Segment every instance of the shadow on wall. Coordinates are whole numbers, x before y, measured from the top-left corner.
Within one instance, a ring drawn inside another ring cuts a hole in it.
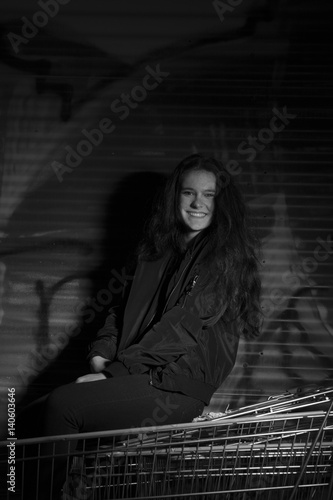
[[[89,344],[103,324],[111,308],[118,304],[126,277],[130,276],[135,262],[135,250],[142,233],[143,227],[151,210],[153,200],[164,182],[164,175],[148,172],[130,174],[121,181],[110,198],[102,224],[106,238],[100,243],[102,250],[102,262],[89,273],[72,275],[66,277],[51,286],[47,287],[44,279],[39,279],[35,284],[35,289],[40,301],[38,312],[38,325],[35,330],[36,349],[30,355],[34,360],[34,365],[37,375],[29,381],[22,399],[18,404],[19,409],[61,385],[72,382],[79,376],[90,371],[86,358]],[[53,300],[65,284],[78,279],[88,279],[89,287],[84,298],[76,308],[77,320],[58,334],[58,352],[61,345],[65,346],[54,359],[50,360],[56,339],[50,337],[49,330],[50,314]],[[35,251],[39,251],[38,246]]]

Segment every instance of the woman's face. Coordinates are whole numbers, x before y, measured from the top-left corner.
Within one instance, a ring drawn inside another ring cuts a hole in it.
[[[209,226],[212,220],[214,209],[214,200],[216,193],[216,177],[213,173],[203,170],[193,170],[186,173],[183,178],[180,194],[180,212],[181,218],[187,230],[187,241],[193,238],[196,234]]]

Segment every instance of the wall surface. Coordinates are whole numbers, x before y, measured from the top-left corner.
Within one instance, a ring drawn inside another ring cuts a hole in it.
[[[235,369],[213,397],[209,409],[218,411],[259,401],[273,395],[304,386],[333,384],[333,279],[332,204],[333,186],[332,161],[332,88],[333,78],[331,30],[332,8],[330,1],[236,0],[118,1],[88,0],[1,0],[0,83],[0,370],[1,424],[6,418],[8,387],[15,387],[19,406],[87,371],[85,349],[117,297],[117,286],[124,278],[123,266],[138,237],[156,187],[184,156],[196,151],[222,158],[243,189],[263,244],[263,311],[266,318],[258,340],[241,343]]]

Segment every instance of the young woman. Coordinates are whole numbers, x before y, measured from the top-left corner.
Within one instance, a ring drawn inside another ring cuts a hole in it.
[[[111,313],[90,349],[89,358],[92,373],[79,378],[75,383],[60,387],[51,393],[46,404],[44,435],[52,435],[187,422],[198,416],[209,403],[212,395],[224,381],[234,366],[240,334],[255,335],[260,325],[259,301],[260,283],[258,275],[255,242],[248,223],[244,202],[233,181],[217,160],[193,154],[180,163],[169,180],[148,224],[138,252],[138,261],[133,281],[126,286],[127,298],[121,311]]]

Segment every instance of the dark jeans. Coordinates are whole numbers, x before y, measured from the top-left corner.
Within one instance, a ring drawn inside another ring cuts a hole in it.
[[[203,402],[178,393],[173,393],[160,390],[150,385],[148,375],[131,375],[122,377],[110,378],[95,382],[74,383],[56,388],[43,402],[43,422],[39,433],[35,429],[34,434],[45,436],[141,427],[191,422],[196,417],[202,413],[204,406]],[[53,491],[55,496],[63,483],[64,477],[65,459],[57,459],[52,465],[55,474]],[[44,491],[49,488],[51,464],[45,459],[42,469],[40,488]],[[61,441],[56,445],[56,454],[67,453],[69,443]],[[51,445],[45,445],[42,454],[46,456],[55,452]],[[77,444],[74,440],[71,445],[71,451],[75,450]],[[37,420],[30,416],[30,421],[36,425]],[[33,485],[27,487],[32,492]]]
[[[60,387],[53,391],[46,402],[44,430],[43,435],[54,435],[128,428],[189,422],[201,413],[204,406],[202,402],[178,393],[173,393],[160,390],[150,385],[148,375],[131,375],[122,377],[110,378],[95,382],[75,383]]]

